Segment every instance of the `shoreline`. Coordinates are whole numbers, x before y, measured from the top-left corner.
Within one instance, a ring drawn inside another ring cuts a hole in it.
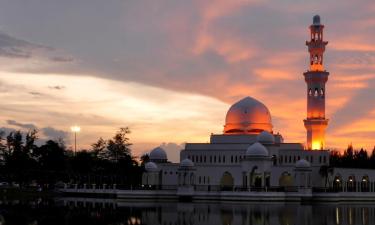
[[[244,192],[222,191],[218,192],[196,191],[187,195],[179,193],[175,190],[126,190],[110,189],[106,190],[100,189],[95,190],[91,189],[86,190],[84,189],[62,189],[61,192],[63,196],[72,197],[84,197],[93,198],[98,197],[111,198],[119,200],[126,200],[138,201],[151,200],[156,201],[163,200],[201,202],[221,201],[244,202],[298,202],[302,203],[317,202],[375,202],[375,193],[369,192],[336,192],[332,193],[326,192],[321,192],[317,193],[313,192]]]

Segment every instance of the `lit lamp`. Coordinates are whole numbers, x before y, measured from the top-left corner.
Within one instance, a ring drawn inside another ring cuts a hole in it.
[[[75,125],[76,126],[73,126],[72,125],[71,130],[74,134],[75,145],[74,150],[74,155],[76,155],[77,145],[77,133],[80,132],[81,128],[80,127]]]

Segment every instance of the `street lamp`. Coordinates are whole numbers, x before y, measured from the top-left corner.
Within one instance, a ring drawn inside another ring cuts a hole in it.
[[[81,129],[80,127],[75,125],[76,126],[73,126],[72,125],[71,130],[74,134],[75,147],[74,148],[74,155],[76,155],[77,145],[77,136],[76,138],[78,131],[79,133]]]

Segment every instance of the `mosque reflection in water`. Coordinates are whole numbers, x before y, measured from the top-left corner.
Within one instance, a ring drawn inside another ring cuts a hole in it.
[[[352,203],[344,204],[318,204],[308,205],[281,203],[233,203],[221,202],[206,204],[208,203],[177,203],[173,202],[169,203],[135,203],[117,202],[115,207],[122,208],[131,208],[132,212],[140,212],[130,217],[126,224],[168,225],[199,225],[208,224],[217,225],[221,224],[226,225],[242,225],[246,224],[253,225],[292,225],[296,224],[303,225],[307,224],[336,225],[366,225],[375,224],[375,205],[371,204],[365,204],[357,205]],[[65,201],[65,204],[72,204]]]
[[[177,205],[177,209],[173,206],[167,206],[146,210],[142,213],[141,221],[145,224],[149,224],[172,225],[176,224],[180,225],[216,224],[230,225],[241,224],[265,225],[272,224],[288,225],[297,224],[331,224],[339,225],[343,224],[356,225],[361,224],[365,225],[370,224],[375,224],[374,212],[375,208],[366,206],[361,207],[349,206],[317,206],[283,205],[191,205],[186,205]]]
[[[375,225],[375,204],[356,204],[352,203],[344,204],[323,204],[303,205],[295,203],[239,203],[221,202],[209,203],[145,202],[129,202],[104,199],[72,198],[64,198],[56,201],[39,201],[33,202],[11,201],[0,201],[0,224],[52,224],[56,225],[65,224],[87,224],[138,225],[142,224],[147,225],[236,225],[330,225]]]

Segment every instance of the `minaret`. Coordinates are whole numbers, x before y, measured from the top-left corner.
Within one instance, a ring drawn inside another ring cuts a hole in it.
[[[315,15],[313,18],[313,23],[310,27],[310,41],[306,41],[306,45],[308,46],[308,51],[310,55],[310,68],[304,75],[307,86],[307,117],[304,121],[304,125],[307,131],[307,149],[312,150],[320,150],[324,148],[325,142],[325,130],[328,124],[328,119],[325,118],[325,101],[326,93],[325,84],[328,79],[329,73],[324,70],[323,61],[323,56],[327,42],[323,40],[323,33],[324,25],[320,24],[320,15]]]

